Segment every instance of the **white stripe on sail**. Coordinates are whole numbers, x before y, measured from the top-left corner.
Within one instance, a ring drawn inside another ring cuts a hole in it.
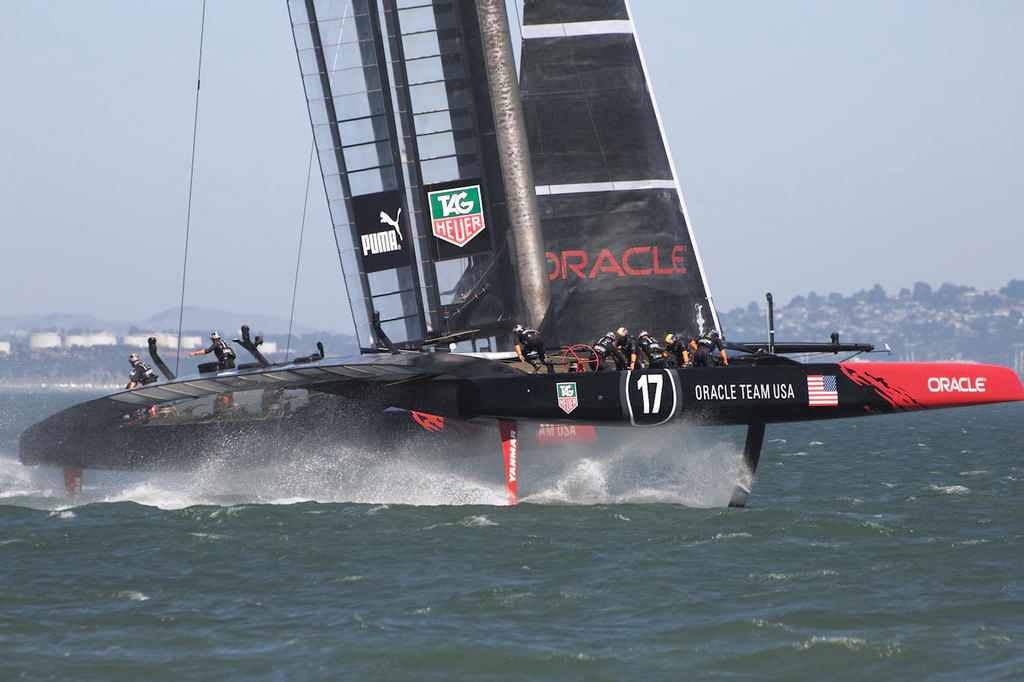
[[[536,191],[537,195],[554,195],[635,190],[662,189],[677,190],[675,180],[666,179],[662,180],[655,180],[618,181],[594,183],[583,183],[537,186]]]
[[[629,20],[606,20],[602,21],[579,22],[560,24],[527,25],[522,27],[522,38],[527,39],[554,38],[614,34],[633,34],[633,26]]]

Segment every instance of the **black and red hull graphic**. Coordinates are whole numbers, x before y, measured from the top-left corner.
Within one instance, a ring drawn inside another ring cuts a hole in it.
[[[703,424],[777,423],[863,416],[1023,400],[1024,392],[1020,379],[1010,368],[986,365],[943,363],[840,363],[755,367],[749,366],[525,376],[520,378],[482,379],[474,382],[474,394],[465,400],[468,416],[489,416],[532,420],[656,425],[680,419]],[[564,394],[571,394],[576,404],[570,412],[563,408]]]

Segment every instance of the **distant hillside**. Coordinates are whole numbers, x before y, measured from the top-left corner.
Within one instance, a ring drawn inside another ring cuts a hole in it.
[[[13,343],[11,352],[0,352],[0,385],[26,385],[89,384],[99,386],[123,386],[129,374],[128,354],[137,352],[146,362],[150,362],[147,349],[138,347],[116,346],[30,349],[27,343]],[[269,352],[266,345],[262,349],[270,362],[278,362],[316,352],[318,342],[323,344],[327,357],[351,357],[358,354],[355,337],[314,332],[301,335],[293,335],[290,340],[284,335],[265,334],[265,342],[277,344],[277,352]],[[203,357],[189,358],[186,351],[177,358],[175,349],[160,349],[160,355],[172,370],[179,374],[195,371],[199,362],[208,361]],[[241,347],[233,346],[243,362],[253,362],[251,358]],[[233,335],[224,334],[229,340]]]
[[[119,335],[138,333],[175,332],[179,327],[179,309],[169,309],[141,321],[130,321],[102,319],[89,315],[73,314],[59,314],[8,316],[0,316],[0,337],[19,331],[30,332],[53,331],[74,332],[78,331],[97,332],[103,331]],[[243,324],[247,324],[254,334],[288,334],[289,320],[270,316],[233,313],[205,308],[187,307],[180,314],[186,333],[208,334],[212,330],[220,330],[227,334],[235,334]],[[298,335],[310,334],[321,330],[305,325],[293,325],[292,333]]]
[[[876,361],[957,361],[989,363],[1011,367],[1019,373],[1024,369],[1024,281],[1014,280],[997,292],[978,292],[973,288],[945,283],[936,290],[922,282],[891,296],[879,285],[851,296],[810,294],[774,304],[776,341],[827,341],[832,332],[839,332],[841,341],[871,343],[881,350],[888,344],[892,353],[871,355]],[[0,318],[0,339],[12,338],[12,352],[0,354],[0,383],[36,383],[83,382],[122,385],[128,374],[127,353],[140,351],[117,346],[29,351],[26,338],[11,337],[11,331],[106,331],[116,334],[139,333],[177,328],[177,311],[167,311],[148,319],[141,328],[96,320],[88,316],[54,315],[25,318]],[[328,356],[338,357],[357,353],[354,337],[304,330],[294,331],[289,343],[286,321],[255,316],[235,321],[248,323],[253,332],[278,345],[281,357],[269,357],[273,362],[283,358],[288,344],[288,358],[313,352],[318,341],[323,342]],[[730,341],[767,340],[766,303],[762,301],[720,313],[724,337]],[[189,334],[207,335],[210,329],[219,329],[229,338],[236,333],[231,316],[219,311],[192,309],[186,312]],[[184,355],[182,365],[194,368],[196,361]],[[173,367],[172,352],[166,358]]]
[[[60,314],[0,317],[0,340],[10,344],[10,352],[0,352],[0,384],[32,385],[73,383],[110,386],[122,386],[129,373],[128,354],[138,353],[148,360],[148,349],[137,344],[82,347],[30,348],[30,335],[39,332],[55,332],[64,337],[73,334],[103,332],[114,335],[121,344],[125,335],[175,334],[179,323],[179,311],[170,309],[141,322],[129,323],[99,319],[92,316]],[[332,334],[297,325],[288,337],[288,320],[256,315],[247,316],[200,308],[187,308],[183,315],[184,336],[197,336],[205,343],[211,330],[219,330],[229,340],[238,336],[242,323],[249,326],[253,337],[262,336],[267,344],[261,348],[269,360],[275,362],[316,352],[318,342],[323,343],[326,354],[335,357],[359,354],[354,336]],[[173,370],[177,365],[181,372],[196,370],[198,359],[188,357],[187,350],[178,358],[175,348],[160,348],[160,354]],[[243,349],[235,349],[245,357],[244,361],[252,361]],[[271,352],[271,344],[276,344],[277,352]]]
[[[775,338],[779,341],[827,341],[833,331],[839,332],[841,341],[874,343],[878,349],[890,344],[892,360],[935,361],[968,361],[1004,365],[1021,371],[1019,355],[1024,354],[1024,281],[1014,280],[997,292],[977,292],[974,288],[946,283],[936,290],[924,283],[917,283],[912,290],[906,288],[891,296],[879,285],[847,297],[836,294],[799,296],[784,304],[774,301]],[[767,304],[763,302],[719,313],[727,340],[744,341],[767,339]]]

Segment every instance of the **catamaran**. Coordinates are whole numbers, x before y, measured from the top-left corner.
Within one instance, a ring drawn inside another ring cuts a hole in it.
[[[745,425],[748,431],[730,505],[745,505],[768,424],[893,413],[1024,399],[1021,381],[1008,367],[944,363],[798,362],[791,353],[858,354],[873,346],[840,342],[784,344],[773,340],[729,345],[729,365],[598,371],[591,342],[613,328],[656,330],[693,340],[721,326],[709,289],[626,0],[528,0],[523,8],[517,61],[504,0],[288,0],[295,44],[344,279],[360,346],[357,358],[326,358],[324,350],[283,364],[268,363],[244,326],[237,341],[255,360],[226,370],[210,362],[194,376],[176,377],[149,346],[163,377],[158,383],[122,390],[73,406],[25,430],[20,441],[24,464],[64,467],[69,494],[81,489],[83,468],[185,468],[210,457],[249,466],[341,441],[396,448],[410,432],[436,439],[430,449],[446,453],[466,448],[487,457],[501,440],[510,503],[516,500],[522,458],[546,445],[555,424],[582,441],[598,441],[593,426],[682,428],[692,425]],[[515,361],[511,332],[517,323],[536,328],[561,360],[555,373],[534,373]]]

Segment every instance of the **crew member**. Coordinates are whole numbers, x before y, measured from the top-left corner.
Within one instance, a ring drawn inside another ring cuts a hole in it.
[[[132,369],[127,386],[128,389],[132,389],[140,385],[145,385],[153,383],[157,381],[158,377],[148,364],[141,362],[137,354],[133,353],[129,355],[129,359]]]
[[[233,369],[235,366],[235,354],[232,348],[223,340],[219,331],[215,331],[210,334],[211,344],[208,348],[191,352],[188,356],[203,355],[213,352],[216,356],[220,370]]]
[[[598,360],[597,371],[603,371],[608,368],[610,357],[614,360],[617,369],[623,369],[627,363],[625,358],[616,345],[616,336],[615,332],[609,332],[592,344]]]
[[[721,337],[716,330],[713,329],[703,335],[696,341],[696,351],[694,359],[694,367],[712,367],[718,363],[712,352],[717,349],[721,364],[728,365],[728,359],[726,355]]]
[[[618,328],[615,333],[615,346],[626,360],[626,367],[619,366],[618,369],[627,369],[632,370],[636,367],[637,353],[637,341],[630,336],[627,328],[623,326]]]
[[[548,373],[554,373],[554,367],[552,361],[546,358],[543,339],[538,331],[517,324],[514,328],[515,344],[515,350],[521,361],[530,363],[533,367],[535,374],[540,368],[540,362],[544,363],[547,368]],[[530,356],[535,354],[538,361],[533,360]]]
[[[663,352],[667,362],[666,366],[683,368],[689,366],[690,362],[690,355],[688,345],[674,333],[668,333],[665,338],[665,348]]]
[[[664,368],[668,366],[666,357],[659,343],[645,330],[640,332],[637,338],[637,343],[644,356],[646,356],[645,366],[655,369]]]

